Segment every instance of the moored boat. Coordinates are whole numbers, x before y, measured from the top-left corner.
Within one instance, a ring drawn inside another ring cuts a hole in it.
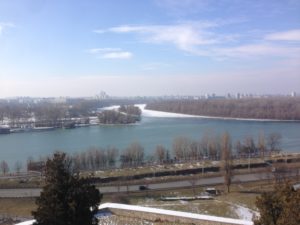
[[[53,130],[56,128],[52,127],[35,127],[34,126],[33,131],[48,131]]]
[[[10,127],[7,125],[0,125],[0,134],[10,134]]]

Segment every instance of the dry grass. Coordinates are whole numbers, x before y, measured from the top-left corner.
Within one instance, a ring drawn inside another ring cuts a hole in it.
[[[150,221],[142,219],[140,219],[137,217],[129,217],[112,215],[112,216],[100,218],[99,223],[99,224],[104,225],[145,225],[193,225],[189,223],[180,223],[176,222],[176,223],[171,222],[159,221]]]
[[[35,200],[34,198],[0,198],[0,215],[2,215],[14,217],[31,217],[31,212],[36,209]]]
[[[162,196],[194,196],[194,190],[190,188],[179,189],[175,190],[167,190],[151,192],[133,193],[126,195],[132,205],[139,205],[151,207],[196,213],[226,217],[235,218],[239,219],[239,215],[236,212],[234,205],[239,205],[243,206],[252,210],[256,210],[255,203],[256,197],[260,195],[257,193],[249,193],[247,192],[254,188],[259,188],[260,186],[265,184],[268,185],[267,183],[258,182],[252,184],[250,183],[246,184],[242,187],[239,185],[232,185],[232,193],[216,196],[214,200],[206,200],[184,201],[161,201],[160,198]],[[205,190],[202,188],[198,187],[195,188],[196,194],[199,194]],[[103,200],[103,202],[110,202],[111,195],[106,195]],[[223,186],[216,186],[216,189],[223,190]]]
[[[1,178],[0,181],[0,188],[28,188],[41,187],[44,183],[43,179],[40,177],[30,177],[26,179],[24,178],[16,178],[12,177],[10,178]]]

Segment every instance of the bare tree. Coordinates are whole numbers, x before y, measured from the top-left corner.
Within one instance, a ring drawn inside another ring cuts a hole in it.
[[[155,157],[157,161],[161,164],[163,163],[166,158],[167,151],[165,147],[161,145],[157,145],[156,148],[155,153]]]
[[[119,152],[117,148],[113,147],[109,147],[106,149],[106,153],[109,167],[114,167],[116,163]]]
[[[80,159],[80,155],[76,153],[72,156],[73,171],[74,170],[75,172],[79,172],[82,168],[81,167]]]
[[[95,159],[94,154],[95,156],[94,152],[95,154],[95,149],[96,148],[92,147],[87,151],[87,159],[88,167],[90,170],[94,170],[95,168]]]
[[[2,162],[1,160],[0,167],[1,170],[3,175],[4,175],[9,172],[9,167],[6,161],[4,159]]]
[[[256,148],[254,140],[252,136],[246,136],[244,139],[243,143],[243,147],[244,153],[250,155],[255,154],[256,150]]]
[[[176,158],[179,160],[187,161],[189,157],[190,149],[190,140],[186,137],[176,137],[173,142],[173,152]]]
[[[130,146],[125,149],[120,157],[121,165],[122,167],[131,166],[138,166],[142,164],[144,159],[144,149],[138,142],[134,142],[130,144]]]
[[[22,168],[23,167],[21,162],[20,161],[16,161],[15,166],[15,171],[19,174]]]
[[[200,145],[199,142],[195,141],[192,141],[190,144],[190,154],[189,158],[193,160],[196,160],[200,159],[201,153],[200,149]]]
[[[211,136],[208,141],[208,149],[209,159],[213,160],[217,160],[219,152],[217,151],[219,150],[218,147],[218,142],[216,137],[212,136]]]
[[[200,144],[200,149],[202,150],[200,150],[203,156],[203,157],[207,157],[209,156],[209,152],[208,148],[209,144],[209,133],[207,132],[205,132],[201,139]]]
[[[222,136],[221,140],[221,144],[222,162],[222,169],[224,176],[224,182],[227,189],[228,194],[230,191],[230,187],[232,179],[233,173],[233,168],[232,151],[232,147],[231,140],[230,136],[228,132],[225,132]]]
[[[266,147],[265,138],[265,137],[264,133],[261,132],[258,137],[258,140],[257,147],[260,153],[260,156],[263,160],[265,156]]]
[[[269,147],[270,152],[279,152],[281,149],[281,138],[282,138],[281,134],[277,133],[272,133],[270,134],[269,134],[267,142]]]
[[[235,149],[238,156],[240,158],[242,154],[242,149],[243,147],[239,139],[238,141],[236,141],[235,145]]]
[[[140,145],[141,144],[137,142],[133,142],[129,147],[129,149],[131,153],[134,164],[134,166],[138,166],[142,164],[144,159],[144,148]]]
[[[99,149],[97,154],[99,158],[100,164],[100,168],[104,169],[108,168],[109,165],[108,160],[107,149]]]
[[[27,170],[28,172],[28,167],[33,161],[34,163],[34,160],[32,156],[29,156],[27,160]]]
[[[87,156],[86,152],[82,152],[80,155],[80,166],[81,170],[86,170],[88,169],[88,165]]]
[[[166,153],[166,162],[169,163],[171,162],[171,158],[169,150],[167,150]]]

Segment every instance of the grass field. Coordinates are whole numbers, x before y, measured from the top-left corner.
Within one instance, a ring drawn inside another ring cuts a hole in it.
[[[35,209],[36,207],[34,198],[0,198],[0,215],[10,216],[15,217],[30,217],[31,215],[31,211]]]

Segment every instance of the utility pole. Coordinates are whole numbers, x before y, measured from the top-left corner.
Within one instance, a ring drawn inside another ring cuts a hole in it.
[[[249,149],[248,160],[248,169],[250,172],[250,151]]]

